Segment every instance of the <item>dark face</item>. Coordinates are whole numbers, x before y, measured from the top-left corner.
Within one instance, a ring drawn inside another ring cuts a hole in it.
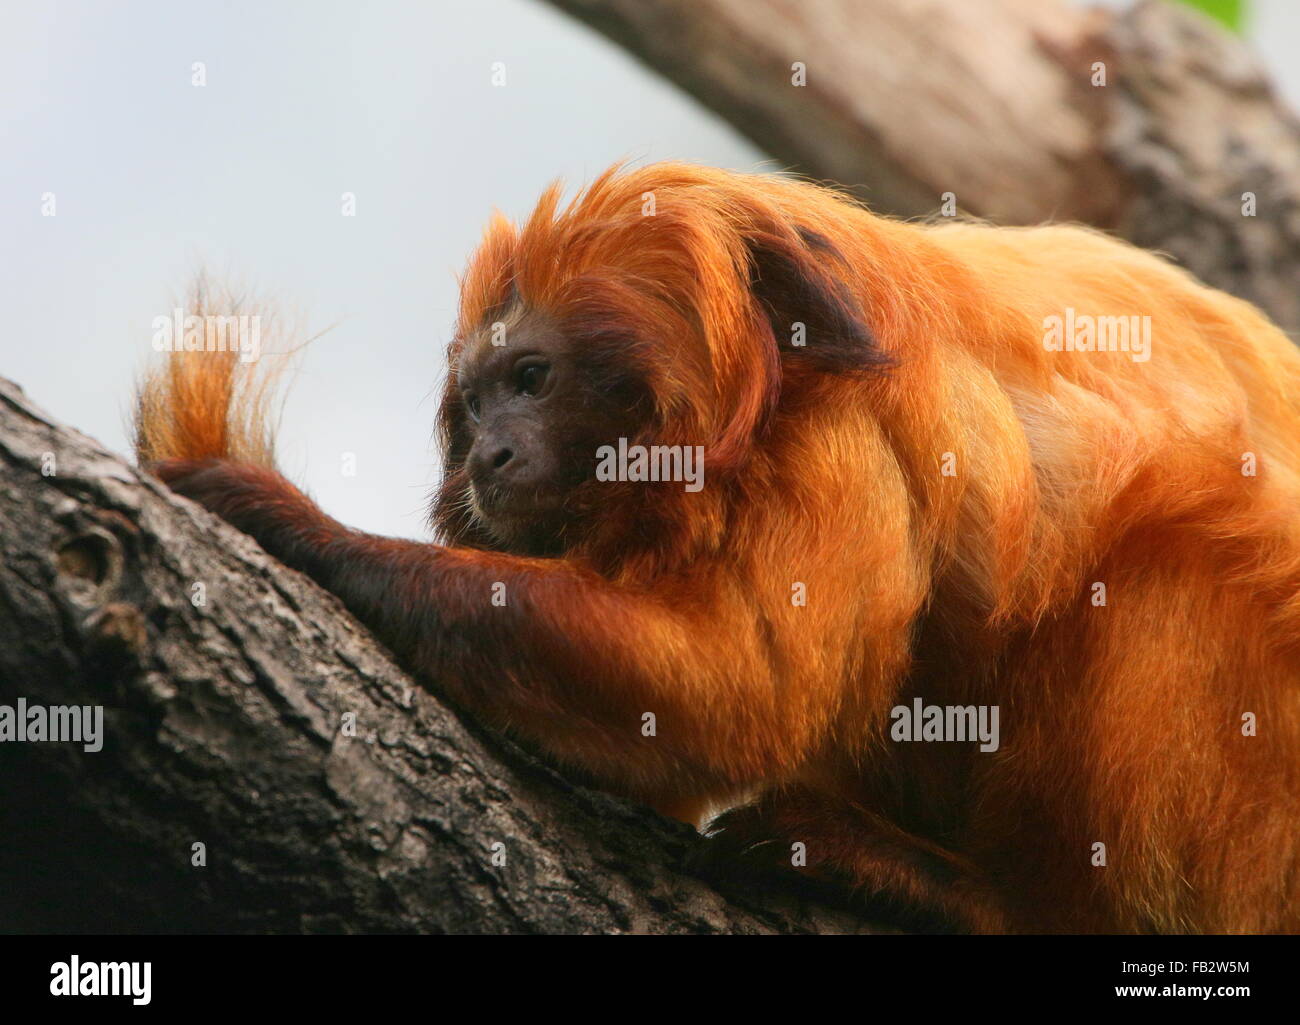
[[[580,357],[559,330],[537,318],[525,318],[499,335],[504,344],[492,345],[493,332],[486,330],[465,347],[457,373],[466,427],[472,438],[464,463],[471,485],[470,501],[476,518],[504,549],[529,554],[548,554],[563,548],[569,541],[583,510],[582,486],[593,479],[599,446],[613,444],[634,429],[636,400],[630,389],[611,383],[598,367]]]

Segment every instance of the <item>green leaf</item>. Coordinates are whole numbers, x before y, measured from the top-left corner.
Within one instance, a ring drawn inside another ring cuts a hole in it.
[[[1239,34],[1243,31],[1247,0],[1181,0],[1187,5],[1202,11],[1209,15]]]

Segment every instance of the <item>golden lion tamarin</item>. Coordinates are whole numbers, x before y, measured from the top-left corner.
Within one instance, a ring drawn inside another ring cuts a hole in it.
[[[1285,931],[1300,921],[1300,354],[1260,313],[1149,254],[1085,229],[909,224],[879,217],[825,187],[669,163],[605,173],[564,208],[553,186],[522,228],[495,218],[466,272],[441,413],[446,474],[433,507],[440,544],[376,538],[340,526],[280,475],[229,409],[237,362],[209,353],[180,353],[142,388],[138,452],[160,476],[335,593],[404,663],[468,710],[617,791],[685,817],[758,794],[723,818],[715,844],[782,861],[802,842],[809,875],[842,881],[917,925],[983,931]]]

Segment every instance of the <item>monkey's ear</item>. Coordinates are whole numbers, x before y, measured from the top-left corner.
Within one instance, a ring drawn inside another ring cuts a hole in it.
[[[876,370],[890,365],[871,331],[860,301],[843,279],[848,267],[836,247],[822,235],[801,226],[787,232],[762,232],[746,238],[750,264],[750,289],[770,328],[782,362],[830,373]]]

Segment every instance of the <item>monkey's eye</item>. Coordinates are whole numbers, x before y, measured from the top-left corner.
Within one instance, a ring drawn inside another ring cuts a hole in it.
[[[534,363],[523,366],[518,373],[518,388],[519,392],[526,395],[535,396],[540,392],[547,378],[549,367],[545,364]]]
[[[479,398],[476,394],[466,391],[463,395],[463,400],[466,408],[471,418],[474,422],[478,422],[480,414],[480,402]]]

